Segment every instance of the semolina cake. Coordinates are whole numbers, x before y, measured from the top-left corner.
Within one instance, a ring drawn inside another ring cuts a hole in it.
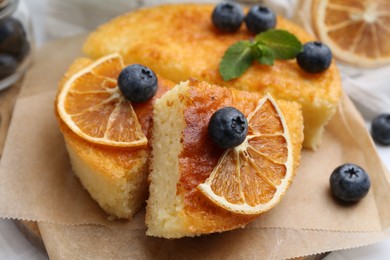
[[[207,124],[213,112],[222,107],[232,106],[238,109],[246,116],[255,109],[257,103],[263,96],[258,93],[253,93],[224,88],[194,79],[179,84],[156,101],[154,108],[154,125],[152,139],[152,152],[149,194],[146,212],[147,235],[168,238],[177,238],[230,230],[244,226],[260,214],[242,214],[222,208],[211,201],[199,191],[198,186],[206,181],[224,151],[210,140],[207,131]],[[303,121],[300,104],[294,102],[279,100],[277,102],[287,126],[291,142],[291,168],[292,174],[287,186],[290,184],[299,164],[303,137]],[[281,150],[268,149],[270,153],[277,157],[286,151],[284,146]],[[268,121],[268,117],[260,116],[259,120]],[[262,192],[250,190],[259,193],[254,196],[262,196]],[[267,147],[268,143],[261,143],[262,146]]]
[[[178,4],[176,5],[166,5],[141,9],[119,17],[103,25],[90,35],[84,46],[84,53],[93,58],[97,58],[113,52],[117,52],[123,55],[127,63],[141,63],[151,68],[158,74],[177,83],[192,77],[222,86],[233,87],[242,90],[272,94],[275,98],[299,102],[302,106],[304,121],[304,147],[315,148],[320,144],[324,127],[335,113],[341,92],[341,84],[339,72],[334,61],[325,72],[314,74],[306,73],[300,68],[295,60],[276,60],[273,66],[261,65],[256,62],[239,78],[224,82],[218,70],[219,63],[228,47],[240,40],[247,40],[253,37],[247,30],[243,24],[236,33],[223,33],[214,28],[211,21],[211,14],[214,6],[207,4]],[[278,17],[276,28],[287,30],[299,38],[302,43],[313,41],[312,37],[301,28],[282,17]]]
[[[74,173],[91,196],[108,214],[115,218],[121,218],[130,219],[141,207],[145,202],[148,192],[148,187],[147,178],[149,170],[149,163],[150,147],[146,146],[138,148],[118,147],[112,147],[105,145],[93,143],[84,139],[71,130],[59,115],[58,110],[58,95],[56,101],[56,114],[60,129],[64,137],[66,146]],[[134,111],[138,117],[139,122],[146,137],[150,137],[152,124],[152,114],[153,104],[156,98],[162,95],[165,91],[174,85],[169,81],[159,78],[158,92],[155,97],[147,102],[140,104],[133,104]],[[93,61],[84,57],[75,60],[66,73],[59,85],[59,93],[71,76],[90,65]],[[89,102],[87,97],[84,102]]]

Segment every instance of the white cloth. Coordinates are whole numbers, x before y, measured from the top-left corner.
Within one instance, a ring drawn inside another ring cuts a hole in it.
[[[367,120],[371,121],[376,116],[381,113],[390,113],[390,66],[386,66],[378,69],[370,70],[360,70],[358,75],[353,77],[343,74],[343,86],[345,90],[353,100],[359,110]]]

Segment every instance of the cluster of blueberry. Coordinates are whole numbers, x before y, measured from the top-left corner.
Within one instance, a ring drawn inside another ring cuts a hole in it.
[[[12,75],[16,72],[18,67],[23,61],[26,57],[30,51],[30,45],[27,38],[26,33],[23,26],[20,21],[12,17],[7,17],[0,20],[0,80]]]
[[[243,22],[244,20],[248,30],[252,33],[257,34],[263,32],[267,30],[275,27],[276,23],[276,17],[273,11],[267,7],[265,7],[258,5],[252,7],[245,17],[244,12],[240,5],[233,3],[219,3],[215,8],[212,14],[212,21],[215,27],[224,32],[234,32],[238,30]]]
[[[212,22],[217,29],[223,32],[233,32],[238,30],[243,22],[245,22],[247,30],[253,34],[258,34],[266,31],[276,27],[276,15],[272,10],[264,6],[258,5],[252,6],[246,16],[244,14],[243,8],[239,5],[235,3],[227,3],[223,2],[216,6],[212,14]],[[332,51],[324,44],[315,40],[315,42],[304,43],[302,52],[298,54],[297,59],[298,65],[305,71],[309,73],[319,73],[324,71],[329,68],[332,60]]]

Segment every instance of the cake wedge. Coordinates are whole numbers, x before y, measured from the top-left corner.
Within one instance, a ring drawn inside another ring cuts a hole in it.
[[[97,60],[92,60],[88,58],[79,58],[74,61],[60,82],[55,103],[55,112],[60,129],[63,135],[74,173],[91,196],[111,218],[129,219],[144,205],[147,198],[150,148],[146,140],[150,137],[153,122],[152,117],[153,102],[174,85],[171,82],[162,78],[158,78],[158,89],[156,95],[145,103],[132,104],[122,98],[118,89],[116,80],[124,65],[122,58],[116,54],[112,54]],[[135,145],[132,140],[136,140]]]
[[[177,238],[225,231],[244,226],[258,216],[276,205],[290,186],[299,164],[303,137],[303,121],[301,108],[298,103],[280,100],[276,101],[270,96],[224,88],[193,79],[179,84],[156,101],[154,108],[154,125],[152,139],[152,150],[149,195],[146,212],[147,235],[168,238]],[[239,110],[248,118],[249,124],[248,136],[245,142],[236,148],[226,150],[217,146],[211,141],[207,131],[210,117],[218,108],[232,106]]]

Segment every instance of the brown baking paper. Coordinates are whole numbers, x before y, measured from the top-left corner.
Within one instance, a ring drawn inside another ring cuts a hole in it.
[[[39,222],[45,244],[52,258],[79,258],[83,255],[94,257],[115,252],[118,256],[135,257],[171,256],[176,252],[181,256],[226,257],[242,256],[274,257],[279,258],[299,256],[364,245],[377,241],[387,235],[382,231],[390,225],[390,209],[386,204],[390,200],[389,177],[376,152],[375,148],[360,116],[348,98],[343,96],[337,113],[326,129],[322,146],[316,151],[303,150],[301,166],[293,183],[281,203],[272,210],[264,214],[244,229],[198,238],[188,238],[172,241],[145,237],[144,214],[142,210],[131,222],[107,220],[107,216],[91,198],[73,175],[62,137],[53,112],[55,90],[59,79],[74,58],[80,54],[83,37],[52,43],[37,52],[34,66],[27,75],[21,97],[16,104],[0,167],[0,217],[33,220]],[[336,166],[347,162],[352,162],[360,165],[367,170],[371,178],[372,188],[369,193],[361,202],[351,205],[341,205],[331,197],[329,187],[329,175]]]

